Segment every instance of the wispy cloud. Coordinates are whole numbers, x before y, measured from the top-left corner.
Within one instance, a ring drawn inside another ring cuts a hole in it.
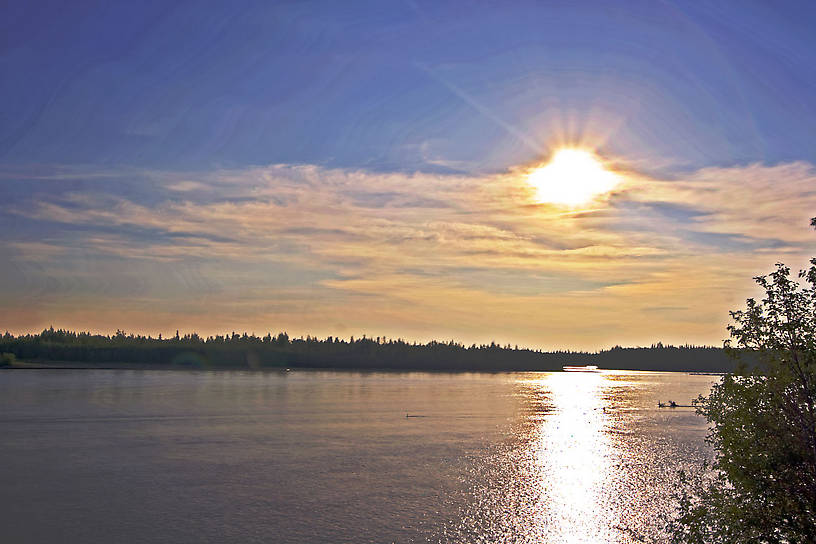
[[[806,222],[816,211],[816,172],[811,164],[791,164],[703,169],[669,181],[630,174],[620,190],[591,210],[565,210],[537,203],[521,172],[484,176],[383,173],[329,169],[308,165],[284,165],[209,172],[119,172],[135,181],[84,188],[74,182],[48,196],[37,189],[37,176],[27,176],[27,189],[0,216],[16,226],[3,244],[13,265],[4,272],[3,302],[29,318],[19,322],[35,326],[64,320],[69,326],[161,328],[187,326],[210,332],[229,326],[258,330],[277,328],[319,333],[365,332],[421,338],[453,336],[468,341],[495,339],[536,346],[597,347],[611,343],[644,343],[652,340],[718,342],[728,313],[751,289],[750,276],[766,271],[777,258],[799,263],[813,250],[816,240]],[[93,285],[119,285],[109,278],[131,278],[139,293],[121,286],[103,290]],[[120,307],[116,324],[108,319],[111,305]],[[87,179],[103,178],[102,173],[88,171]],[[82,179],[82,174],[71,170],[70,179]],[[49,171],[49,182],[60,175]]]

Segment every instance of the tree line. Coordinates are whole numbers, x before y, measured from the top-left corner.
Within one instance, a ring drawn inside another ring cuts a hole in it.
[[[165,337],[128,334],[118,329],[112,336],[58,329],[52,327],[37,334],[13,335],[7,332],[0,339],[0,353],[8,353],[24,361],[103,364],[145,364],[195,368],[261,368],[300,367],[414,370],[483,371],[560,370],[563,365],[594,365],[609,369],[713,372],[726,372],[733,369],[734,363],[721,348],[689,345],[674,346],[658,343],[648,347],[615,347],[597,352],[577,351],[541,351],[494,343],[468,346],[454,341],[420,343],[382,337],[365,337],[343,339],[331,336],[322,339],[311,336],[292,338],[284,332],[262,336],[235,333],[203,337],[195,333]]]

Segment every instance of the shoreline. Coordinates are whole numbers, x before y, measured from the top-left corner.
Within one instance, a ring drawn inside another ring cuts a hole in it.
[[[385,367],[376,368],[366,367],[274,367],[270,366],[257,368],[245,367],[221,366],[198,367],[163,364],[127,363],[89,363],[62,361],[49,362],[45,361],[21,361],[17,360],[12,366],[0,367],[0,371],[7,370],[90,370],[169,371],[200,372],[226,371],[239,372],[289,372],[298,371],[317,372],[321,371],[342,372],[385,373],[416,373],[449,374],[477,373],[482,374],[517,373],[538,372],[542,373],[563,372],[563,369],[518,369],[514,370],[498,369],[494,370],[480,369],[416,369],[406,368],[402,369]],[[719,376],[727,373],[703,372],[684,370],[619,369],[599,368],[600,371],[628,372],[644,372],[677,374]]]

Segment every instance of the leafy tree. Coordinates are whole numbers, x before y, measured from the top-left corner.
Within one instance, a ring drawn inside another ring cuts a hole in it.
[[[748,299],[746,309],[730,313],[734,322],[729,328],[731,339],[726,342],[726,349],[738,348],[758,353],[760,365],[750,369],[744,364],[715,385],[707,398],[700,397],[698,410],[710,423],[709,443],[714,447],[715,456],[711,472],[685,478],[681,492],[679,515],[671,527],[674,542],[701,543],[809,543],[816,542],[816,259],[812,259],[810,268],[800,272],[801,285],[792,275],[788,267],[778,263],[773,273],[755,278],[765,292],[763,300]]]

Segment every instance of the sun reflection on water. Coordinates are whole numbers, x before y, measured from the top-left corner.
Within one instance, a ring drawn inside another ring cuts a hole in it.
[[[468,462],[468,505],[458,514],[455,526],[446,528],[441,542],[476,542],[625,544],[639,542],[668,542],[664,523],[672,513],[677,470],[697,467],[711,452],[704,446],[705,426],[693,413],[659,411],[654,406],[659,398],[693,397],[711,386],[697,377],[668,377],[645,373],[606,370],[597,372],[530,373],[511,377],[513,402],[517,403],[516,413],[500,439],[485,450],[475,450]]]
[[[535,465],[532,477],[537,479],[542,491],[534,520],[535,531],[545,542],[594,543],[616,542],[616,516],[614,502],[605,485],[609,479],[615,451],[605,431],[608,425],[607,400],[604,394],[606,378],[601,373],[554,373],[529,384],[539,389],[539,395],[546,398],[536,437],[530,444]]]

